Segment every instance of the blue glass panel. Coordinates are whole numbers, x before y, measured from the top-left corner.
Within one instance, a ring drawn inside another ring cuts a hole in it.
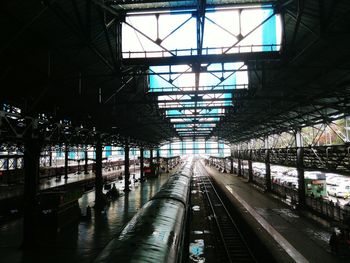
[[[277,49],[276,47],[272,47],[272,50],[270,46],[264,46],[267,45],[277,44],[276,35],[276,15],[274,15],[274,16],[264,23],[262,27],[262,37],[263,51],[276,51]],[[266,9],[264,12],[264,14],[266,18],[272,15],[273,13],[273,9]]]
[[[112,148],[111,146],[106,146],[105,149],[105,156],[108,157],[112,155],[111,147]]]
[[[68,158],[71,159],[75,159],[75,152],[70,151],[68,154]]]

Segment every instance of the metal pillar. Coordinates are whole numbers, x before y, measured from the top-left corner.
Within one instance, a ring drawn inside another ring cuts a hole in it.
[[[68,178],[68,154],[69,154],[68,150],[68,146],[66,143],[65,148],[65,160],[64,164],[65,163],[64,167],[65,169],[64,168],[65,173],[64,178],[66,181]]]
[[[249,150],[248,165],[248,182],[253,182],[253,175],[252,160],[252,150]]]
[[[36,247],[37,242],[37,223],[36,216],[37,210],[36,208],[37,204],[36,200],[38,191],[38,184],[40,161],[40,154],[41,148],[39,140],[31,138],[31,133],[25,141],[24,150],[24,175],[25,179],[24,186],[24,204],[23,227],[23,239],[22,248],[32,248]]]
[[[104,198],[102,190],[103,188],[102,166],[102,145],[100,141],[101,140],[98,140],[95,146],[96,155],[95,166],[95,207],[100,207],[104,205]]]
[[[270,158],[270,151],[268,143],[268,137],[266,137],[265,140],[265,174],[265,179],[266,191],[271,191],[271,175]]]
[[[150,167],[153,162],[153,148],[151,148],[150,151],[150,157],[149,159]]]
[[[50,146],[49,153],[49,167],[52,167],[52,150]]]
[[[298,200],[299,207],[304,207],[305,205],[305,187],[304,168],[304,164],[303,159],[304,155],[303,142],[300,129],[295,134],[295,138],[297,150],[297,158],[296,163],[298,178],[298,196],[299,202]]]
[[[84,154],[84,174],[88,174],[88,153],[86,148],[85,147]]]
[[[140,180],[143,181],[144,177],[144,170],[143,172],[144,168],[144,150],[141,146],[140,151]]]
[[[238,176],[242,176],[242,172],[241,167],[242,163],[241,162],[240,155],[239,157],[240,153],[239,153],[238,157],[239,155],[238,160]]]
[[[234,155],[233,150],[231,145],[230,154],[230,174],[233,174],[234,173],[233,158]]]
[[[125,154],[124,163],[124,175],[125,173],[124,182],[124,191],[126,192],[130,191],[129,186],[130,171],[129,170],[130,166],[129,153],[130,148],[128,143],[126,143],[124,150]]]
[[[156,167],[156,175],[159,175],[160,173],[160,152],[159,147],[156,152],[156,160],[157,164]]]

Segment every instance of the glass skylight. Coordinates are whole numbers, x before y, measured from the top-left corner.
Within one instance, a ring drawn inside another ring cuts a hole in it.
[[[174,64],[165,65],[161,63],[150,66],[147,73],[149,77],[149,93],[157,96],[158,106],[163,115],[168,118],[180,137],[201,138],[209,138],[213,130],[222,119],[230,108],[234,108],[233,95],[237,90],[248,89],[249,82],[247,71],[247,65],[234,59],[230,60],[221,60],[225,56],[229,56],[233,54],[248,53],[275,52],[280,50],[281,38],[281,25],[280,16],[269,6],[255,6],[251,7],[212,9],[207,9],[204,18],[204,31],[198,30],[202,25],[198,23],[195,11],[191,10],[179,13],[173,12],[150,14],[127,14],[123,29],[123,41],[122,46],[124,59],[143,58],[177,58],[185,55],[189,62],[180,64],[176,59]],[[214,60],[201,60],[204,56],[219,56]],[[197,42],[197,36],[204,41]]]

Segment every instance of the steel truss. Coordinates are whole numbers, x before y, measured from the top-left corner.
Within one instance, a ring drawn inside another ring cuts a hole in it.
[[[350,174],[350,145],[334,145],[330,146],[320,146],[302,147],[304,154],[304,168],[310,170],[320,170],[328,172],[336,172],[346,174]],[[244,160],[251,160],[255,162],[260,162],[264,163],[268,153],[270,158],[270,164],[280,165],[285,166],[296,167],[297,161],[297,146],[292,148],[277,148],[265,149],[237,150],[233,151],[233,158]]]
[[[328,172],[336,172],[346,174],[350,174],[350,146],[348,132],[349,129],[348,116],[346,116],[341,119],[331,121],[317,125],[306,127],[300,130],[302,145],[297,146],[296,135],[296,131],[291,131],[287,133],[277,134],[272,135],[256,139],[252,139],[245,142],[232,145],[232,157],[236,159],[248,160],[265,163],[267,159],[270,164],[297,167],[297,152],[301,149],[303,153],[303,168],[310,170],[320,170]]]
[[[136,26],[133,25],[127,14],[124,23],[128,28],[134,30],[135,34],[141,36],[154,45],[158,47],[159,51],[148,50],[123,53],[122,64],[128,66],[137,67],[141,65],[146,68],[152,66],[169,66],[169,70],[165,72],[144,71],[145,76],[150,75],[156,75],[165,81],[169,83],[171,88],[155,88],[150,90],[149,95],[163,96],[158,103],[159,109],[163,111],[165,118],[172,119],[172,115],[168,114],[168,111],[175,110],[187,110],[191,111],[195,122],[198,118],[204,118],[202,111],[206,109],[213,110],[217,110],[231,109],[236,92],[235,87],[225,87],[221,84],[237,72],[246,69],[245,62],[239,69],[230,71],[223,69],[219,72],[207,70],[212,63],[241,62],[272,60],[280,60],[280,53],[275,51],[280,47],[277,45],[269,45],[270,52],[255,52],[263,46],[252,45],[248,47],[239,46],[241,42],[253,33],[277,13],[274,12],[266,18],[248,33],[235,35],[230,33],[235,40],[232,46],[217,48],[203,48],[203,42],[205,23],[212,23],[223,30],[226,30],[206,15],[207,10],[205,1],[197,1],[194,10],[184,10],[183,12],[191,15],[183,21],[179,21],[178,26],[167,35],[161,38],[159,32],[159,17],[164,13],[132,13],[130,16],[145,15],[155,17],[156,35],[156,40]],[[195,19],[196,23],[196,48],[171,50],[166,48],[163,43],[166,39],[178,31],[188,23],[191,19]],[[178,87],[174,85],[174,79],[167,79],[166,76],[177,73],[177,78],[184,74],[192,73],[195,77],[195,84],[192,88],[182,87]],[[203,87],[199,86],[200,73],[207,73],[219,79],[219,83],[213,87]],[[180,130],[175,129],[180,137],[184,136],[197,135],[197,137],[204,135],[207,137],[207,133],[202,133],[194,127],[186,133],[183,128]],[[171,67],[173,65],[188,65],[188,69],[181,72],[174,72]],[[192,99],[188,100],[183,98],[176,99],[171,96],[177,95],[181,96],[190,95]],[[111,7],[116,13],[120,6],[110,3],[110,9]],[[206,99],[204,104],[200,97],[207,93],[211,97]],[[233,94],[231,99],[226,98],[221,100],[225,94]],[[208,119],[207,123],[217,124],[217,120],[213,121]],[[190,118],[190,114],[186,112],[184,119]],[[219,97],[211,98],[216,93]],[[224,72],[229,73],[224,78]],[[245,90],[248,84],[242,86]],[[239,20],[241,20],[241,13],[239,13]],[[215,74],[222,74],[221,78]],[[181,119],[180,115],[175,118]],[[138,71],[138,74],[142,73],[142,71]],[[168,99],[163,97],[168,95]],[[225,101],[231,104],[223,103]],[[225,115],[228,111],[223,112]]]
[[[23,144],[26,139],[28,128],[29,127],[33,127],[30,137],[35,138],[40,140],[43,148],[47,146],[54,147],[57,145],[70,145],[70,147],[78,145],[95,145],[98,140],[102,142],[105,145],[123,146],[127,142],[132,147],[144,146],[146,148],[155,148],[157,145],[142,141],[123,137],[115,134],[100,132],[93,127],[91,128],[85,128],[82,126],[74,126],[71,121],[65,120],[56,121],[49,116],[43,115],[36,117],[30,116],[26,116],[20,112],[18,108],[9,106],[6,110],[0,110],[0,141],[1,149],[11,149],[23,151]]]

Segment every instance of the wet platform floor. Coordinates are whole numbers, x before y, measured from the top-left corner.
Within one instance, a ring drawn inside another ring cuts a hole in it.
[[[91,262],[109,241],[119,233],[123,227],[132,217],[159,189],[167,180],[171,174],[164,173],[157,178],[151,178],[141,183],[132,181],[131,186],[131,191],[125,195],[121,190],[121,196],[107,205],[103,211],[97,212],[92,208],[91,218],[89,219],[83,217],[75,224],[65,228],[54,236],[51,234],[43,235],[36,249],[30,250],[24,250],[20,249],[22,237],[22,219],[15,220],[0,226],[0,262],[8,263],[27,262]],[[79,202],[83,216],[86,212],[86,206],[93,207],[95,196],[94,190],[83,195]],[[124,185],[124,180],[114,182],[119,190],[123,189]],[[176,172],[175,168],[172,172]]]
[[[349,262],[349,256],[345,255],[332,255],[330,251],[329,240],[332,230],[330,227],[326,227],[311,219],[304,216],[304,214],[292,209],[279,200],[259,190],[244,179],[232,174],[222,173],[212,167],[206,166],[204,167],[212,174],[217,182],[224,186],[241,207],[243,213],[248,214],[258,222],[258,226],[265,229],[265,235],[269,235],[280,247],[277,249],[282,249],[287,252],[292,259],[296,262]],[[280,258],[280,262],[291,262],[286,259]]]

